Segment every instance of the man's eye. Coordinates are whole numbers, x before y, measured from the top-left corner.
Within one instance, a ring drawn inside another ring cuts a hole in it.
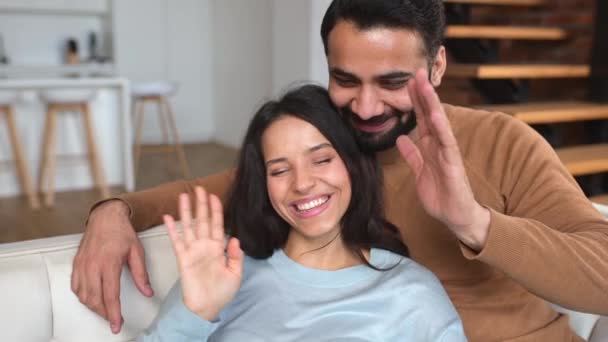
[[[404,81],[396,81],[384,82],[382,83],[382,87],[389,90],[393,90],[400,89],[406,86],[407,84],[407,80],[402,80]]]
[[[345,79],[335,78],[337,84],[338,84],[343,87],[353,87],[357,85],[358,84],[357,82],[353,80],[349,80]]]

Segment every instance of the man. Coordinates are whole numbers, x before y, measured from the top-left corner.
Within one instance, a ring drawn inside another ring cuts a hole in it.
[[[468,338],[472,341],[564,341],[581,340],[570,331],[566,317],[558,314],[546,304],[546,300],[580,311],[608,314],[608,225],[588,201],[548,144],[528,126],[505,115],[441,104],[434,88],[440,85],[446,66],[445,48],[441,45],[445,23],[441,0],[334,0],[324,18],[321,29],[330,73],[329,91],[333,102],[355,127],[362,147],[376,152],[384,170],[387,219],[398,226],[413,258],[433,271],[442,282],[462,318]],[[143,260],[143,250],[135,232],[160,223],[161,214],[176,214],[175,199],[181,191],[192,193],[196,184],[223,197],[230,183],[230,171],[211,177],[162,185],[146,191],[124,195],[96,206],[90,215],[85,234],[74,262],[72,289],[84,304],[110,321],[113,332],[120,330],[119,275],[123,264],[128,263],[138,289],[146,296],[152,295]]]

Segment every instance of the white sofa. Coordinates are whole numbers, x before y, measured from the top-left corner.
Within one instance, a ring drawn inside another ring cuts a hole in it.
[[[157,227],[140,234],[146,252],[146,260],[152,285],[156,292],[154,298],[144,298],[135,288],[127,271],[123,271],[121,282],[121,300],[125,323],[120,335],[112,335],[108,323],[80,303],[69,287],[72,261],[81,237],[79,234],[0,245],[0,342],[61,342],[132,341],[140,330],[148,326],[155,316],[160,304],[177,277],[176,265],[170,243],[163,227]],[[571,325],[579,335],[591,342],[608,341],[608,317],[570,312]]]

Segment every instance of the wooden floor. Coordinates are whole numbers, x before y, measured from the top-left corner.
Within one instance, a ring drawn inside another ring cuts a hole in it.
[[[96,191],[88,191],[64,192],[57,193],[55,208],[44,208],[37,210],[31,210],[25,197],[13,198],[0,198],[0,243],[5,243],[68,234],[79,233],[83,231],[85,218],[91,205],[98,200]],[[193,175],[200,176],[208,175],[217,172],[234,165],[238,153],[233,149],[215,144],[185,145],[185,152]],[[177,165],[174,155],[164,155],[144,154],[142,157],[140,171],[137,176],[136,189],[143,189],[181,178],[177,167],[169,167],[169,165]],[[111,189],[112,194],[117,194],[125,190],[117,187]]]

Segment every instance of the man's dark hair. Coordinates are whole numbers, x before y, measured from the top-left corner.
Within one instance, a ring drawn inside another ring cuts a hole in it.
[[[324,137],[328,139],[344,163],[348,172],[352,189],[350,203],[341,221],[341,237],[347,247],[365,263],[369,266],[360,249],[374,247],[388,250],[408,257],[408,249],[400,239],[397,228],[383,218],[382,183],[382,171],[372,155],[367,155],[361,152],[352,133],[351,129],[333,105],[326,90],[320,86],[304,85],[288,92],[277,101],[270,101],[261,106],[250,123],[241,148],[234,181],[228,195],[226,207],[226,226],[231,235],[238,238],[245,253],[254,258],[269,258],[276,249],[284,247],[290,230],[290,225],[280,217],[271,204],[266,185],[266,169],[262,147],[262,137],[267,128],[281,117],[292,116],[305,121],[317,128]]]
[[[431,62],[434,58],[443,41],[445,26],[445,16],[442,0],[334,0],[326,12],[321,25],[321,34],[326,56],[329,52],[328,39],[330,33],[338,22],[346,21],[354,24],[356,28],[363,31],[378,28],[401,29],[411,30],[419,34],[424,44],[424,53]]]

